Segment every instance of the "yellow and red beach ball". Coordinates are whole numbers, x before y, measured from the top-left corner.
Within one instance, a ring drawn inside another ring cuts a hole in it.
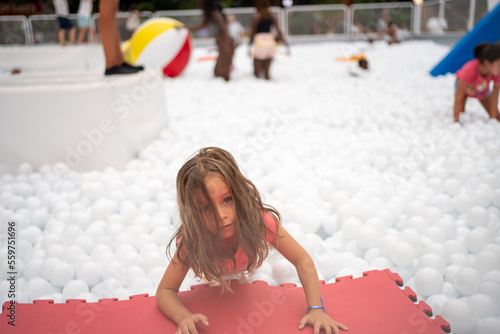
[[[125,60],[134,65],[139,64],[148,67],[161,67],[165,76],[174,77],[178,76],[186,67],[189,62],[192,46],[192,38],[188,29],[179,21],[169,18],[155,18],[147,21],[142,24],[138,28],[130,40],[124,44]]]

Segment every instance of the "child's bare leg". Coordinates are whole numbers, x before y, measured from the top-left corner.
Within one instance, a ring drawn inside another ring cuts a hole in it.
[[[492,100],[491,95],[486,98],[482,100],[480,100],[480,102],[484,108],[485,110],[488,114],[490,118],[497,118],[498,120],[498,115],[491,115],[490,113]]]
[[[266,59],[263,63],[264,76],[266,80],[270,80],[270,73],[269,75],[270,67],[272,59]]]
[[[64,45],[65,43],[65,31],[64,29],[60,29],[58,32],[58,38],[59,44]]]
[[[73,44],[75,41],[76,29],[77,28],[73,27],[69,30],[69,43]]]
[[[83,43],[84,38],[85,36],[86,31],[87,33],[87,28],[80,28],[79,33],[78,31],[77,43]]]
[[[259,78],[260,66],[260,62],[259,60],[254,58],[253,64],[254,66],[254,76],[257,78]]]

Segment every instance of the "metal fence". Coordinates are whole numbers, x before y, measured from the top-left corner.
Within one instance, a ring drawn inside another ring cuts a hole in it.
[[[472,28],[487,12],[487,2],[483,0],[429,0],[420,5],[409,3],[392,3],[358,4],[350,6],[339,5],[297,6],[285,9],[278,7],[271,8],[272,14],[277,18],[279,26],[291,42],[298,41],[305,38],[312,39],[354,39],[374,36],[388,21],[393,21],[400,31],[400,35],[407,38],[431,35],[463,34]],[[0,16],[0,45],[28,45],[57,43],[58,24],[55,15],[12,16]],[[202,10],[180,10],[172,11],[142,12],[142,21],[155,17],[168,17],[176,19],[189,26],[199,24],[202,19]],[[229,8],[224,10],[226,15],[233,14],[244,27],[248,35],[250,31],[251,21],[255,8]],[[117,16],[121,36],[124,41],[131,36],[124,26],[129,14],[129,12],[119,12]],[[211,32],[207,29],[194,33],[195,42],[209,40],[213,37]],[[94,27],[98,28],[97,21],[100,15],[96,12],[93,16]],[[76,14],[71,14],[70,19],[76,27]]]

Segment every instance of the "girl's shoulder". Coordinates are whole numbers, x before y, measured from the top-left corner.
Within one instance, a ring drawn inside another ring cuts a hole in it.
[[[272,232],[273,238],[274,240],[274,235],[277,233],[279,224],[279,221],[268,212],[264,210],[262,211],[264,223],[267,229]]]
[[[469,81],[471,80],[478,75],[479,71],[479,60],[475,59],[474,59],[465,63],[457,72],[457,78],[465,81]]]

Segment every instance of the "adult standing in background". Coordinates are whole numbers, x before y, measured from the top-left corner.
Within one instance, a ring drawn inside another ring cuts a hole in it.
[[[55,8],[55,13],[56,13],[59,26],[58,35],[58,40],[60,45],[66,45],[66,31],[70,32],[69,33],[69,38],[68,40],[70,44],[74,44],[75,40],[76,29],[69,19],[69,8],[67,0],[53,0],[53,4]]]
[[[105,57],[105,75],[126,74],[133,74],[143,69],[143,66],[134,66],[125,62],[123,56],[121,49],[121,39],[116,18],[116,14],[118,10],[119,0],[100,0],[99,7],[99,11],[100,15],[99,20],[99,30]]]
[[[221,77],[227,81],[231,80],[229,76],[234,52],[234,41],[230,36],[228,30],[228,25],[227,20],[222,11],[222,7],[218,0],[203,0],[202,6],[203,12],[203,20],[201,24],[188,28],[192,31],[197,31],[203,28],[208,28],[213,36],[215,36],[218,50],[219,53],[214,70],[215,77]]]

